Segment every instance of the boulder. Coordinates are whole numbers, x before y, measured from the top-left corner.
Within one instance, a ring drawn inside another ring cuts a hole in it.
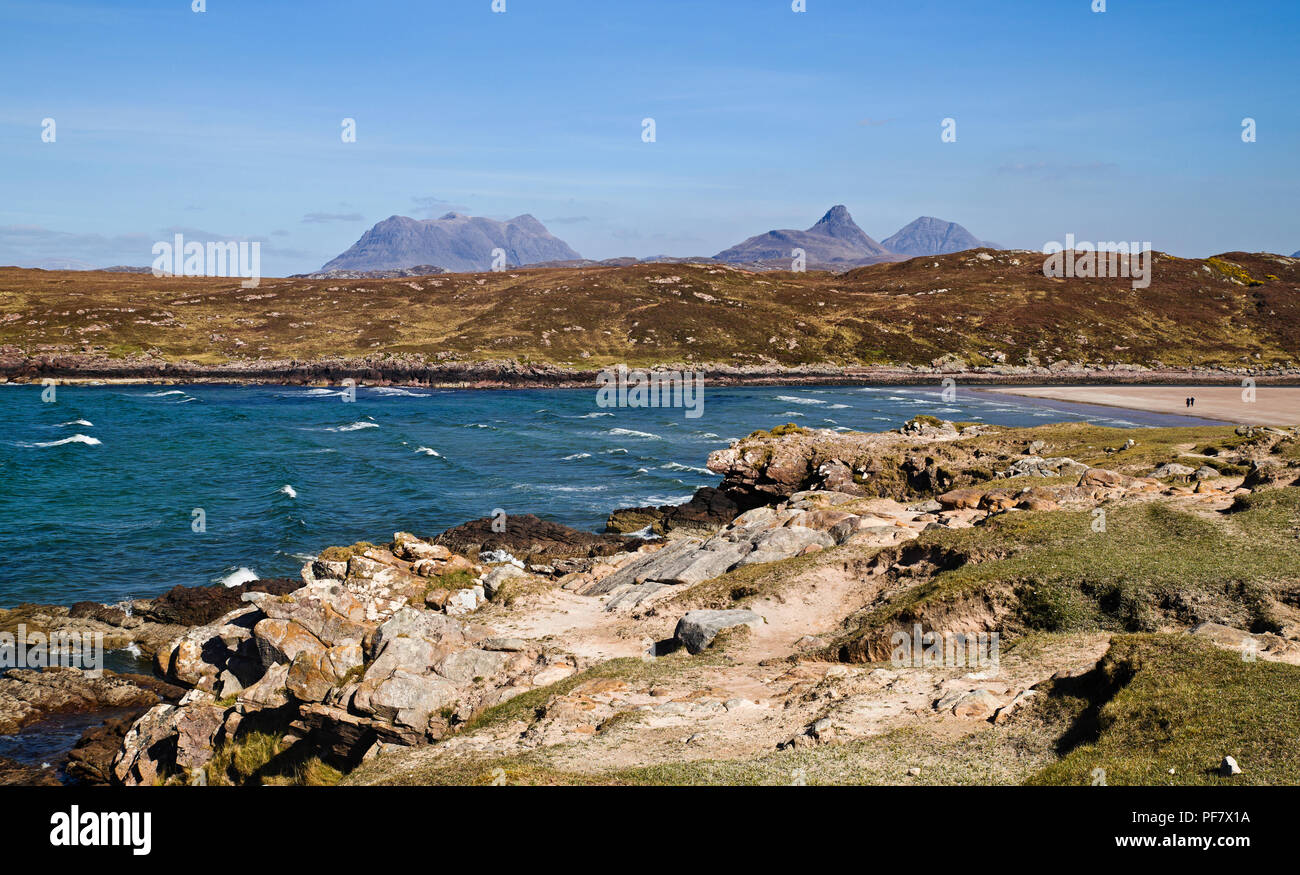
[[[974,689],[976,690],[958,691],[950,694],[939,700],[935,710],[952,712],[955,716],[972,719],[986,719],[993,716],[995,711],[1001,707],[1002,702],[996,694],[986,689]]]
[[[448,548],[440,544],[432,544],[406,532],[395,532],[393,538],[393,553],[400,558],[413,562],[424,559],[439,560],[448,560],[452,554]]]
[[[856,515],[843,511],[831,509],[819,509],[807,511],[792,517],[785,522],[785,526],[799,526],[818,531],[830,533],[837,525],[845,521],[859,519]]]
[[[253,630],[262,664],[268,666],[279,663],[291,663],[301,653],[320,655],[325,651],[325,645],[300,624],[290,620],[269,617],[258,622]]]
[[[1033,476],[1040,477],[1079,476],[1087,470],[1087,466],[1067,457],[1043,458],[1032,454],[1013,463],[1003,476],[1008,477]]]
[[[984,495],[984,490],[973,488],[962,488],[949,491],[939,495],[937,499],[941,509],[977,509]]]
[[[1089,468],[1081,475],[1078,486],[1088,488],[1122,488],[1130,478],[1112,470],[1096,468]]]
[[[810,547],[826,548],[836,544],[835,538],[831,534],[800,526],[785,526],[760,533],[752,542],[752,551],[745,551],[737,563],[736,567],[783,560],[803,554]]]
[[[428,728],[430,716],[436,711],[454,704],[460,695],[457,685],[439,676],[397,669],[385,677],[372,679],[370,670],[352,697],[352,707],[362,714],[379,718],[397,728],[397,732],[413,743],[422,739]]]
[[[112,767],[115,782],[126,786],[151,785],[161,782],[174,762],[178,745],[178,726],[183,709],[177,705],[159,704],[149,710],[128,729],[123,739],[122,748],[114,759]]]
[[[527,577],[528,573],[510,563],[492,568],[484,577],[482,586],[487,599],[494,599],[504,584],[509,580]]]
[[[681,617],[675,628],[674,638],[692,654],[696,654],[709,647],[718,634],[723,631],[741,626],[755,627],[763,622],[762,617],[753,611],[744,609],[733,610],[702,610],[690,611]]]

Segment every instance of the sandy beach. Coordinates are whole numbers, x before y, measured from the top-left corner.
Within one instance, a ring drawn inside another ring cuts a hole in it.
[[[1180,414],[1241,424],[1290,426],[1300,424],[1300,387],[1260,386],[1254,389],[1254,400],[1248,400],[1249,394],[1239,386],[1045,386],[1041,387],[1006,387],[990,391],[1075,403],[1099,405],[1170,414]],[[1195,397],[1195,404],[1190,407],[1185,403],[1188,397]]]

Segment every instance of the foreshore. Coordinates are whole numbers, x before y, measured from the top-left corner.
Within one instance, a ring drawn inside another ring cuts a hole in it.
[[[1288,425],[1300,423],[1300,388],[1280,385],[1261,385],[1252,391],[1239,386],[1180,385],[1174,386],[1041,386],[1009,388],[994,390],[1005,394],[1074,403],[1113,407],[1257,425]],[[1196,401],[1190,406],[1186,403],[1189,397]]]
[[[211,364],[143,358],[120,359],[76,354],[25,356],[6,349],[0,356],[0,382],[33,384],[52,379],[65,384],[105,383],[138,384],[211,383],[245,385],[333,385],[351,379],[362,385],[399,385],[435,388],[587,388],[596,384],[602,368],[576,369],[545,363],[529,363],[512,360],[431,363],[418,358],[287,360],[251,360]],[[1179,369],[1120,364],[1096,368],[1076,365],[1043,367],[1001,365],[971,369],[917,365],[848,366],[816,364],[787,367],[775,365],[738,366],[704,363],[632,364],[628,367],[698,374],[715,386],[806,385],[811,384],[940,385],[949,379],[958,385],[1043,387],[1050,386],[1218,385],[1239,393],[1242,382],[1248,378],[1260,386],[1300,386],[1300,368]],[[1168,410],[1195,415],[1203,411]]]

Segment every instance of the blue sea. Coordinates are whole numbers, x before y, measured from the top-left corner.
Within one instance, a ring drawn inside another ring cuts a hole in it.
[[[431,535],[475,517],[529,512],[576,527],[599,531],[612,508],[683,502],[698,488],[720,481],[704,466],[709,453],[750,432],[788,422],[813,427],[876,431],[895,428],[917,413],[1011,425],[1085,419],[1112,426],[1187,424],[1192,419],[1036,400],[963,389],[952,404],[942,401],[938,389],[865,386],[706,388],[703,416],[689,419],[680,408],[599,408],[593,390],[448,390],[360,388],[353,403],[335,389],[272,386],[60,386],[53,404],[41,401],[42,387],[5,385],[0,394],[0,608],[24,602],[67,604],[81,600],[108,602],[156,595],[177,584],[233,583],[259,576],[295,576],[304,561],[327,546],[389,539],[396,529]]]

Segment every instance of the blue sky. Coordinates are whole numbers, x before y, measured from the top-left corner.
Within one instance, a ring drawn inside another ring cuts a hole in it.
[[[1300,248],[1297,159],[1300,154],[1300,5],[1291,0],[1107,0],[1107,12],[1093,13],[1090,0],[807,0],[807,13],[792,13],[789,0],[507,0],[505,14],[492,13],[490,0],[317,2],[209,0],[201,15],[186,0],[2,1],[0,15],[0,264],[37,264],[60,257],[94,265],[151,263],[150,246],[179,230],[194,239],[261,239],[267,276],[315,269],[389,214],[433,217],[451,210],[502,218],[530,212],[586,257],[710,254],[769,228],[808,227],[831,205],[844,202],[865,231],[880,240],[921,214],[948,218],[1005,245],[1039,249],[1048,240],[1138,240],[1186,257],[1240,249],[1290,253]],[[343,118],[356,118],[357,142],[340,142]],[[957,142],[941,143],[940,123],[955,118]],[[1257,142],[1241,142],[1244,117],[1257,120]],[[641,120],[656,120],[657,142],[641,142]],[[57,123],[55,143],[41,142],[45,117]]]

